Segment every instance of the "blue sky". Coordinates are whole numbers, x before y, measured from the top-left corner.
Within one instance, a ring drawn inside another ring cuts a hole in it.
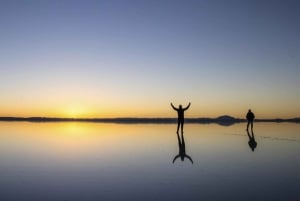
[[[173,111],[168,107],[171,100],[176,104],[192,102],[188,116],[215,116],[226,114],[243,117],[248,108],[252,108],[261,117],[281,117],[300,116],[299,67],[300,57],[300,2],[295,1],[149,1],[0,1],[0,86],[1,94],[0,115],[37,116],[41,115],[54,116],[173,116]]]

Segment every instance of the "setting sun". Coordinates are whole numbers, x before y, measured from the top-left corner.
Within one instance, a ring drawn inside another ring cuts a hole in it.
[[[72,118],[79,118],[87,116],[89,113],[89,111],[82,105],[75,103],[73,103],[71,104],[67,106],[66,105],[65,111],[63,116],[69,117]]]

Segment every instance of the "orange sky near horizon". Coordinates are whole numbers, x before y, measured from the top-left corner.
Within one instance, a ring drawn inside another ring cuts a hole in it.
[[[139,104],[135,102],[117,105],[117,103],[107,104],[84,104],[84,102],[77,103],[73,101],[74,102],[62,104],[59,103],[51,105],[43,104],[28,104],[24,103],[18,106],[15,104],[2,104],[0,107],[0,116],[29,117],[37,116],[42,117],[91,118],[102,118],[125,117],[177,117],[177,113],[170,107],[170,102],[156,103],[151,102],[148,106],[147,103]],[[217,117],[223,115],[229,115],[238,118],[244,118],[249,108],[254,112],[257,118],[291,118],[300,116],[298,110],[291,110],[287,107],[278,108],[271,105],[259,105],[251,104],[252,108],[245,104],[234,103],[226,102],[227,103],[212,101],[207,103],[201,102],[192,102],[191,107],[185,112],[185,116],[193,118],[196,117]],[[173,102],[176,107],[180,103]],[[184,107],[186,102],[182,102]]]

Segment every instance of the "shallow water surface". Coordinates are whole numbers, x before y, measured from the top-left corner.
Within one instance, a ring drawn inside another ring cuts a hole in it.
[[[300,124],[282,123],[259,123],[255,124],[252,141],[252,133],[247,134],[245,130],[245,124],[235,124],[231,126],[222,126],[214,124],[186,124],[183,136],[175,134],[176,124],[114,124],[92,123],[39,123],[17,122],[0,122],[0,200],[6,201],[33,201],[38,200],[49,201],[135,200],[198,200],[298,200],[300,196]]]

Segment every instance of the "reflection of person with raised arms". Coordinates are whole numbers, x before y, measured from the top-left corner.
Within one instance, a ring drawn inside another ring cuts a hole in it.
[[[183,133],[181,133],[181,140],[179,135],[178,132],[177,133],[178,141],[179,151],[178,155],[175,156],[173,160],[173,164],[176,160],[176,159],[180,157],[182,162],[183,160],[184,162],[184,158],[188,158],[191,162],[193,165],[193,161],[192,158],[188,155],[186,153],[185,147],[185,143]]]
[[[171,103],[172,108],[177,111],[178,115],[178,120],[177,133],[178,133],[180,125],[181,125],[181,132],[183,132],[184,120],[184,111],[188,109],[190,107],[191,103],[189,103],[187,107],[183,108],[182,109],[182,105],[179,105],[179,108],[177,108]]]

